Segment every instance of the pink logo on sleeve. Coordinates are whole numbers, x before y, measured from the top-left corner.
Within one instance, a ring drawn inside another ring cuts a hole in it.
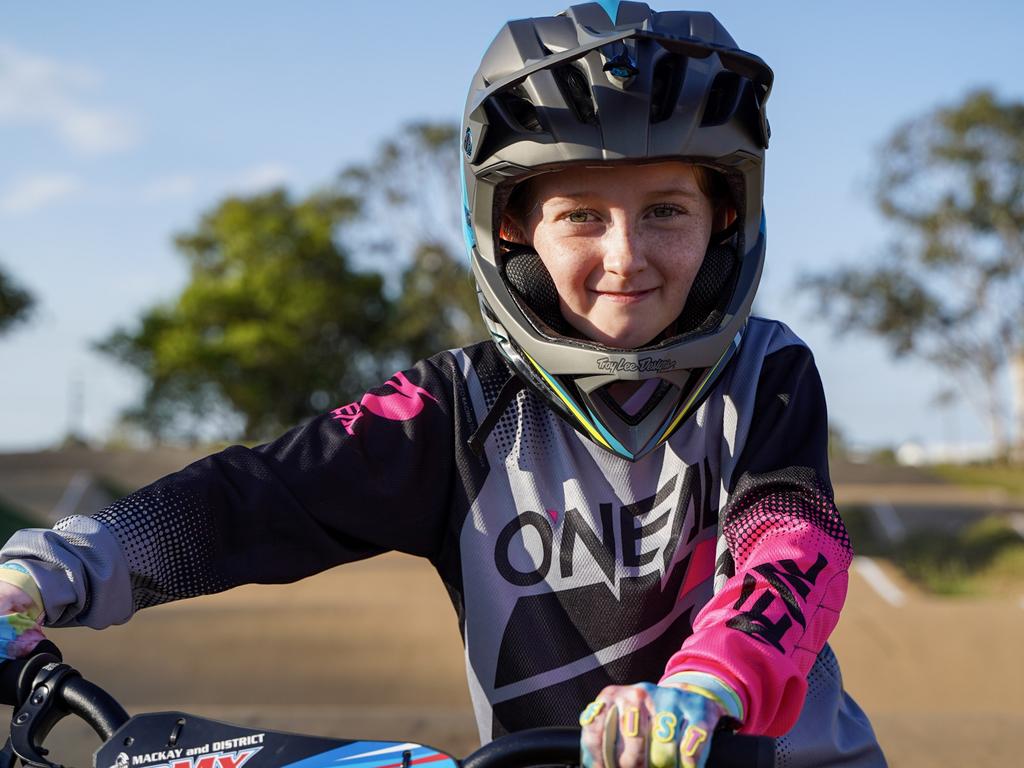
[[[402,372],[398,372],[384,385],[394,390],[381,395],[366,393],[359,403],[352,403],[332,411],[332,416],[341,423],[348,434],[355,435],[355,425],[366,411],[385,419],[395,421],[404,421],[412,419],[420,413],[424,406],[424,397],[436,402],[436,398],[423,388],[410,382]]]
[[[363,416],[359,403],[350,403],[350,404],[340,407],[332,411],[332,417],[340,422],[348,434],[353,435],[356,422]]]

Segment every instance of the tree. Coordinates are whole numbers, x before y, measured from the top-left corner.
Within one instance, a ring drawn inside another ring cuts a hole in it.
[[[240,419],[239,436],[249,441],[267,438],[380,381],[385,371],[376,354],[389,309],[380,274],[352,270],[336,236],[339,227],[357,215],[358,201],[335,192],[323,192],[294,203],[284,189],[247,198],[228,198],[203,217],[195,230],[178,236],[174,244],[190,265],[190,281],[176,301],[146,311],[136,329],[116,331],[98,346],[143,374],[147,387],[142,405],[127,415],[156,437],[193,436],[203,427],[216,434],[228,433],[233,420]]]
[[[336,403],[344,403],[417,359],[485,337],[474,287],[462,253],[458,199],[458,131],[455,125],[418,123],[408,126],[383,143],[371,162],[345,168],[331,189],[295,203],[284,190],[248,198],[228,198],[203,217],[195,231],[179,236],[174,242],[190,266],[190,281],[178,299],[146,311],[135,328],[116,330],[98,346],[142,374],[146,388],[142,403],[124,416],[154,437],[241,437],[247,440],[264,439]]]
[[[939,108],[898,128],[882,149],[874,196],[881,214],[896,226],[896,239],[884,250],[880,262],[844,267],[831,274],[818,274],[803,280],[817,295],[822,312],[840,329],[866,332],[881,337],[894,355],[912,354],[934,364],[963,386],[964,392],[986,412],[997,453],[1007,455],[1011,433],[1003,391],[1008,370],[1013,380],[1015,454],[1024,460],[1024,102],[1004,101],[989,90],[977,90],[951,106]]]
[[[456,260],[446,248],[438,243],[424,242],[415,251],[412,262],[403,274],[389,335],[388,344],[407,361],[418,360],[449,348],[467,345],[484,337],[475,285],[468,270],[462,262]]]
[[[395,135],[384,140],[369,163],[349,165],[338,175],[339,189],[360,201],[367,238],[364,247],[405,260],[425,241],[447,250],[449,255],[463,253],[464,248],[461,223],[460,190],[460,149],[458,124],[449,122],[415,122],[402,127]]]
[[[0,335],[8,331],[16,324],[27,319],[34,304],[34,299],[30,293],[16,284],[4,271],[0,269]]]

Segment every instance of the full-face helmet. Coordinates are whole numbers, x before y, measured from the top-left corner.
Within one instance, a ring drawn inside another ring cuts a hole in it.
[[[485,323],[498,346],[522,379],[569,423],[600,446],[621,457],[635,461],[660,446],[698,409],[740,344],[762,269],[766,245],[762,200],[764,156],[770,134],[765,109],[773,78],[771,70],[758,56],[742,51],[712,14],[682,11],[656,12],[643,3],[607,1],[573,6],[558,16],[511,21],[502,28],[486,52],[470,89],[462,127],[464,234],[470,254]],[[713,237],[677,322],[642,349],[619,349],[605,346],[576,333],[562,317],[555,285],[536,252],[501,240],[500,219],[515,186],[533,176],[575,164],[644,163],[677,160],[708,167],[722,179],[737,215],[733,227]],[[625,380],[643,382],[648,393],[641,407],[627,410],[608,391],[609,385]]]

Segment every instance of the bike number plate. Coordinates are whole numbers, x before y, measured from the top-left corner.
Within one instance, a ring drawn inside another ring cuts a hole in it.
[[[94,753],[94,768],[329,768],[411,768],[430,764],[429,768],[459,768],[451,756],[427,746],[405,742],[358,741],[335,739],[267,730],[255,730],[178,712],[137,714]]]

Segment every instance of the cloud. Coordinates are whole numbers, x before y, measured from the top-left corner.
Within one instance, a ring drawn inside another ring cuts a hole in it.
[[[198,181],[194,176],[182,173],[165,176],[156,179],[143,188],[142,195],[145,200],[151,202],[163,202],[191,198],[196,192],[199,185]]]
[[[24,52],[8,44],[0,43],[0,123],[41,126],[50,130],[66,145],[83,154],[101,154],[117,152],[130,148],[138,142],[139,132],[135,121],[121,111],[101,108],[89,104],[84,93],[99,86],[100,77],[93,71],[83,67],[65,64],[56,60]]]
[[[227,187],[236,193],[247,194],[253,194],[266,191],[271,188],[286,184],[290,175],[290,170],[281,164],[267,163],[244,170],[228,181]]]
[[[11,215],[21,215],[33,212],[46,206],[73,195],[83,187],[75,176],[55,174],[27,177],[9,186],[0,196],[0,213]]]

